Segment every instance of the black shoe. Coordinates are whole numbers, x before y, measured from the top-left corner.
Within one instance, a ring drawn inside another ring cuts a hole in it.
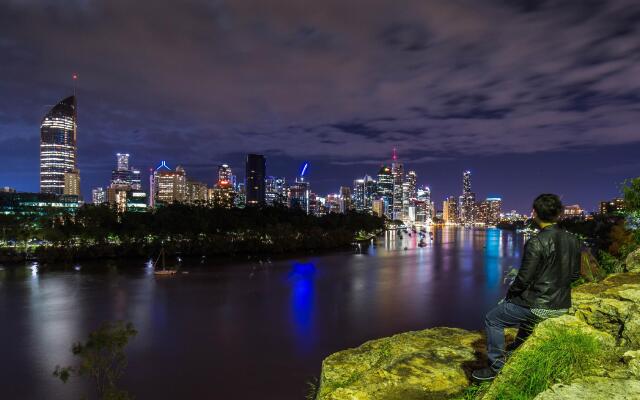
[[[472,377],[474,380],[481,381],[488,381],[493,380],[497,375],[498,373],[499,372],[490,367],[487,367],[482,369],[476,370],[472,372]]]

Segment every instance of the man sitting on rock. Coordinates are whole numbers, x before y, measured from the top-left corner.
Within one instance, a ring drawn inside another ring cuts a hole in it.
[[[504,300],[487,313],[485,320],[489,367],[472,372],[472,377],[480,381],[493,380],[504,364],[505,360],[504,345],[505,341],[504,332],[505,327],[519,327],[515,341],[508,349],[508,354],[519,346],[528,337],[536,323],[544,319],[561,315],[567,312],[571,305],[571,283],[580,277],[581,241],[574,235],[558,227],[556,222],[563,211],[563,206],[558,196],[551,194],[542,194],[536,198],[533,204],[535,222],[539,225],[540,231],[537,235],[529,239],[525,245],[524,254],[519,271]]]

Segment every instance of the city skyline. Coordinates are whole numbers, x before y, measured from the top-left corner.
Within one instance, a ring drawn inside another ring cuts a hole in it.
[[[458,192],[457,172],[468,168],[475,172],[477,187],[503,194],[506,209],[528,210],[532,197],[541,192],[558,192],[567,204],[579,203],[594,211],[600,200],[617,196],[619,184],[640,170],[636,155],[640,149],[637,123],[640,83],[634,58],[624,56],[636,50],[637,19],[631,17],[640,5],[628,0],[601,3],[527,2],[410,2],[401,8],[392,2],[374,1],[347,5],[332,1],[301,8],[288,0],[279,7],[249,1],[245,5],[221,3],[213,6],[189,0],[180,7],[121,2],[79,1],[66,4],[38,0],[0,4],[0,48],[3,53],[0,128],[0,155],[8,166],[0,172],[0,184],[26,191],[37,191],[38,135],[40,120],[56,99],[78,91],[79,168],[84,196],[108,179],[112,154],[123,151],[136,154],[141,171],[154,166],[158,159],[184,165],[196,179],[209,182],[216,165],[226,162],[241,172],[246,153],[265,154],[275,175],[292,176],[303,161],[311,162],[310,177],[319,192],[333,192],[354,178],[373,173],[388,157],[390,147],[397,147],[403,161],[433,188],[435,200]]]

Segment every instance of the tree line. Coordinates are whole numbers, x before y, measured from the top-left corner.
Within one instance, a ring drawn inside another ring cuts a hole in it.
[[[74,214],[52,210],[41,215],[0,215],[0,220],[3,248],[21,252],[32,252],[37,258],[50,259],[73,259],[98,257],[143,256],[153,255],[162,247],[169,253],[198,256],[207,255],[245,253],[281,253],[297,251],[319,250],[347,246],[364,233],[371,234],[384,229],[384,219],[363,213],[330,214],[319,217],[308,215],[301,210],[277,206],[260,206],[240,208],[226,208],[174,203],[156,209],[151,212],[129,212],[121,213],[107,205],[83,205]]]

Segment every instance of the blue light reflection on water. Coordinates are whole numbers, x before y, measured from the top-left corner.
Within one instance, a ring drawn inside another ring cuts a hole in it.
[[[288,280],[291,285],[291,299],[292,321],[295,328],[297,342],[303,349],[307,349],[311,347],[313,340],[312,334],[313,330],[314,288],[314,279],[316,272],[316,265],[312,262],[302,263],[294,262],[288,276]]]
[[[485,250],[485,255],[484,259],[486,283],[487,288],[493,288],[499,284],[501,273],[500,275],[501,239],[501,230],[494,228],[486,229]]]

